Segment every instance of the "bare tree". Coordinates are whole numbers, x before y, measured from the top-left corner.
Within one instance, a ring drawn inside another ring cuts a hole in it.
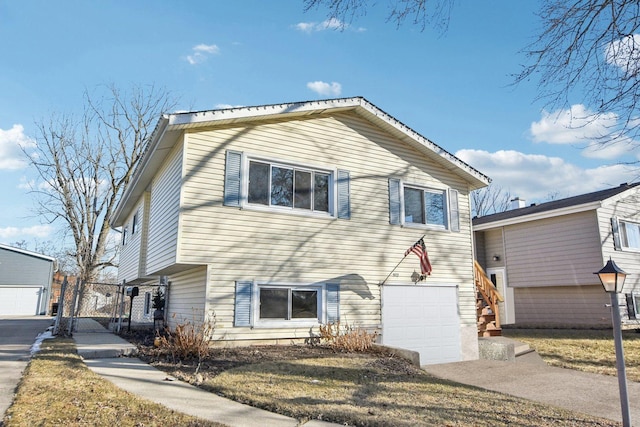
[[[524,50],[530,61],[515,78],[518,83],[535,76],[540,88],[539,97],[555,108],[563,108],[570,105],[572,99],[580,99],[592,110],[587,117],[581,117],[579,122],[583,123],[603,117],[609,119],[609,129],[601,135],[603,144],[614,143],[624,137],[635,138],[640,130],[639,112],[640,86],[640,34],[636,34],[640,25],[640,3],[636,0],[545,0],[539,14],[542,21],[542,30],[533,43]]]
[[[394,21],[398,27],[406,21],[410,19],[414,25],[419,25],[423,31],[428,25],[445,32],[448,27],[450,14],[455,0],[388,0],[388,5],[389,13],[387,19],[389,21]],[[364,0],[304,0],[304,8],[305,12],[315,8],[323,7],[329,9],[329,17],[337,19],[343,22],[352,22],[355,17],[366,15],[367,9],[372,5]]]
[[[115,266],[116,242],[110,235],[110,222],[117,201],[128,182],[151,137],[155,124],[160,114],[176,106],[170,94],[153,86],[145,87],[134,87],[124,93],[113,85],[101,87],[105,92],[98,96],[85,92],[84,112],[80,119],[67,115],[52,116],[49,120],[38,123],[37,150],[29,155],[30,162],[38,172],[41,182],[31,190],[36,196],[38,213],[50,223],[61,222],[73,243],[72,255],[77,263],[79,278],[86,281],[93,281],[104,268]]]
[[[508,210],[511,197],[510,192],[506,191],[502,188],[493,183],[490,184],[490,185],[481,189],[471,192],[471,201],[472,215],[479,217]]]

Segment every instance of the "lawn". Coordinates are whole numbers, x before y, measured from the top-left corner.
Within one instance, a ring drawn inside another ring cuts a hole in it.
[[[616,372],[615,350],[612,330],[574,330],[552,329],[504,329],[503,335],[528,344],[537,351],[547,364],[559,367],[615,376]],[[623,342],[627,379],[631,381],[640,382],[640,334],[633,330],[624,330],[623,335]]]
[[[223,425],[191,417],[137,397],[124,391],[90,371],[76,353],[75,345],[72,339],[58,338],[44,341],[40,352],[30,362],[19,385],[17,394],[13,404],[6,412],[4,420],[0,424],[7,427],[38,426],[191,426],[204,426],[219,427]]]

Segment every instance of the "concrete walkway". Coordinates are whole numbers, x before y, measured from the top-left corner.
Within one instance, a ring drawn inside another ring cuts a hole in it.
[[[299,426],[297,420],[238,403],[221,397],[180,381],[169,381],[166,374],[133,357],[118,357],[124,355],[133,355],[136,350],[132,344],[98,325],[92,331],[74,334],[79,354],[90,369],[122,388],[135,394],[178,411],[232,426]],[[566,369],[550,367],[535,358],[533,363],[505,361],[481,360],[422,366],[425,371],[437,377],[567,409],[620,422],[621,416],[617,378]],[[640,382],[627,382],[632,421],[640,425]],[[303,425],[309,427],[334,426],[338,425],[319,421],[309,421]]]
[[[616,377],[589,373],[549,366],[545,364],[486,360],[471,361],[423,366],[424,370],[437,377],[531,400],[591,415],[622,422],[618,382]],[[634,425],[640,425],[640,383],[627,381],[631,418]]]
[[[230,426],[245,427],[260,427],[264,426],[283,427],[294,427],[302,425],[306,427],[321,427],[338,426],[335,424],[314,420],[301,424],[296,419],[273,413],[224,398],[181,381],[171,379],[164,373],[134,357],[120,357],[121,355],[134,355],[137,349],[129,342],[101,328],[97,328],[89,332],[75,333],[73,337],[76,342],[78,353],[90,369],[124,390],[177,411]]]

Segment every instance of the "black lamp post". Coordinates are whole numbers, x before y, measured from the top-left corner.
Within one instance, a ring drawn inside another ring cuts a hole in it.
[[[626,278],[626,273],[616,265],[614,261],[610,259],[602,269],[594,274],[597,274],[605,290],[611,296],[611,307],[614,338],[616,357],[616,363],[622,414],[623,427],[631,427],[629,404],[627,390],[625,365],[622,341],[621,322],[618,299],[617,294],[621,292]]]

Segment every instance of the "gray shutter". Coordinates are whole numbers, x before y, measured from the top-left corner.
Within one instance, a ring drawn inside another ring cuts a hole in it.
[[[389,180],[389,212],[390,224],[401,224],[401,214],[400,191],[400,180],[391,178]]]
[[[252,282],[236,282],[235,299],[235,311],[234,326],[252,326],[252,306],[253,284]]]
[[[459,232],[460,230],[459,206],[458,201],[458,191],[450,188],[449,193],[449,204],[450,226],[450,230],[454,232]]]
[[[241,206],[241,167],[242,153],[228,150],[226,153],[225,180],[224,193],[224,205],[231,206]]]
[[[630,293],[626,293],[625,296],[625,300],[626,302],[628,319],[632,320],[636,320],[636,311],[634,305],[634,295]]]
[[[340,320],[339,311],[340,301],[339,290],[340,286],[337,284],[326,284],[327,306],[327,323],[332,323],[336,322]]]
[[[620,237],[619,228],[618,218],[616,217],[612,217],[611,219],[612,229],[612,233],[614,242],[614,246],[615,250],[620,250],[622,249]]]
[[[350,219],[350,176],[348,171],[344,170],[337,170],[337,177],[338,178],[337,185],[337,200],[338,204],[337,209],[338,210],[337,215],[338,218],[346,219]]]

